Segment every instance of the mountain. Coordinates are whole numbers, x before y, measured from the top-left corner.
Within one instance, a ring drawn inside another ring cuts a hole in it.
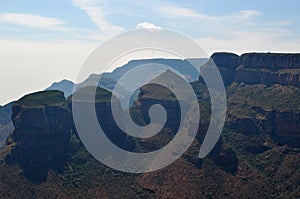
[[[13,101],[2,107],[0,107],[0,147],[3,146],[3,145],[9,134],[13,132],[14,128],[11,118],[12,114],[12,107],[14,103],[14,101]],[[50,87],[49,87],[44,90],[56,90],[61,91],[63,92],[65,97],[67,97],[71,95],[73,91],[74,82],[67,80],[61,80],[63,81],[53,83]]]
[[[91,86],[96,86],[104,88],[104,89],[112,91],[117,82],[113,79],[109,77],[103,75],[97,74],[91,74],[88,78],[79,84],[77,85],[76,89],[79,90],[82,88],[88,87]]]
[[[200,67],[202,65],[208,60],[206,59],[199,58],[195,59],[189,59],[185,60],[177,59],[153,59],[133,60],[120,67],[117,68],[111,72],[106,72],[102,74],[92,74],[84,81],[77,85],[77,90],[89,86],[94,86],[99,85],[97,86],[107,89],[105,90],[113,91],[117,83],[122,76],[129,71],[138,66],[141,66],[145,64],[159,64],[164,65],[178,71],[182,75],[190,82],[194,81],[198,79],[199,72],[191,63],[195,64]],[[126,90],[126,85],[121,85],[119,82],[120,93],[115,93],[118,98],[122,98],[129,90]],[[132,105],[137,98],[139,94],[139,92],[137,89],[133,94],[129,104]],[[153,69],[152,71],[150,67],[149,70],[145,69],[144,73],[153,73]]]
[[[249,84],[260,84],[271,85],[278,84],[288,86],[300,86],[300,54],[269,53],[246,53],[239,56],[232,53],[215,53],[210,57],[215,63],[218,67],[221,73],[226,86],[230,85],[233,81],[239,82],[243,82]]]
[[[72,81],[66,80],[61,80],[60,82],[56,82],[54,83],[49,87],[44,90],[58,90],[63,92],[65,96],[66,97],[70,96],[73,92],[74,83]]]
[[[130,151],[139,152],[149,152],[163,147],[174,138],[179,121],[178,102],[175,95],[169,90],[156,84],[147,84],[142,87],[130,110],[133,120],[142,125],[149,123],[149,109],[154,103],[164,105],[168,116],[166,126],[156,135],[142,140],[127,135],[118,128],[111,116],[111,103],[121,103],[108,89],[87,87],[79,90],[66,100],[60,91],[46,91],[30,94],[17,101],[13,107],[13,118],[15,130],[0,153],[0,191],[0,198],[299,198],[300,163],[300,125],[300,89],[295,80],[298,73],[298,54],[254,53],[249,53],[239,56],[232,53],[214,53],[212,58],[203,68],[204,72],[214,59],[225,82],[228,106],[225,126],[219,140],[211,153],[203,159],[196,158],[209,125],[211,112],[209,92],[201,78],[191,84],[197,96],[201,114],[201,119],[196,138],[190,147],[182,157],[167,167],[154,172],[138,174],[123,173],[110,168],[95,160],[83,146],[80,141],[73,123],[71,109],[72,98],[76,95],[83,95],[96,90],[96,102],[95,106],[98,120],[106,130],[106,135],[117,145]],[[261,77],[267,74],[276,73],[281,70],[292,76],[281,81]],[[167,70],[160,78],[165,76],[179,77]],[[241,75],[240,70],[247,71],[246,75]],[[84,100],[75,103],[88,103]],[[255,71],[252,75],[249,71]]]
[[[106,72],[102,74],[92,74],[85,80],[77,85],[75,85],[72,81],[66,80],[62,80],[62,81],[54,83],[49,87],[44,90],[59,90],[65,93],[65,97],[72,95],[74,85],[78,87],[75,88],[78,90],[85,87],[98,85],[98,86],[106,89],[112,91],[120,77],[127,72],[136,67],[140,65],[147,64],[160,64],[165,65],[174,69],[184,76],[190,81],[194,81],[198,79],[198,73],[196,69],[189,63],[189,60],[171,59],[146,59],[142,60],[133,60],[122,66],[117,68],[111,72]],[[196,61],[199,66],[205,63],[206,59],[190,59]],[[101,79],[99,79],[100,77],[101,75]]]
[[[15,129],[12,135],[9,139],[11,145],[14,144],[14,147],[7,159],[10,164],[17,164],[21,167],[23,175],[34,182],[41,182],[46,180],[48,169],[59,170],[63,168],[68,152],[68,145],[70,138],[71,126],[70,115],[64,93],[60,91],[44,91],[27,95],[15,102],[12,108],[12,118]]]
[[[12,108],[15,101],[14,101],[2,106],[0,106],[0,147],[2,147],[5,142],[5,141],[9,135],[10,134],[13,132],[14,128],[11,117],[12,117]],[[73,90],[74,83],[72,81],[66,80],[61,80],[63,81],[53,83],[50,87],[49,87],[44,90],[55,90],[62,91],[66,97],[70,96],[72,94]]]
[[[193,67],[189,61],[190,60],[172,59],[145,59],[141,60],[134,60],[130,61],[126,64],[121,67],[116,68],[113,72],[109,73],[104,73],[103,76],[111,78],[117,81],[119,80],[121,76],[132,69],[138,66],[140,66],[146,64],[159,64],[167,66],[176,70],[182,75],[190,82],[194,81],[198,79],[199,72]],[[198,64],[204,64],[207,59],[196,59]]]

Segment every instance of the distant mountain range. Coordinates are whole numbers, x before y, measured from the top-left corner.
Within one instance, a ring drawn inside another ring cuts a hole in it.
[[[133,60],[122,66],[115,69],[114,71],[101,74],[92,74],[85,80],[77,85],[73,82],[69,80],[62,80],[58,82],[54,82],[52,85],[45,89],[47,91],[54,90],[63,91],[65,98],[69,97],[73,93],[74,89],[78,90],[85,87],[98,85],[100,87],[104,88],[109,91],[113,90],[117,82],[123,74],[140,65],[153,63],[156,64],[162,64],[170,67],[176,70],[186,78],[190,82],[194,81],[198,79],[199,72],[188,61],[193,61],[199,66],[205,63],[208,59],[192,59],[188,60],[174,59],[145,59],[143,60]],[[11,110],[13,102],[12,102],[0,108],[0,147],[1,147],[8,135],[13,129],[13,125],[11,121]],[[137,90],[132,96],[130,102],[130,106],[137,99],[139,91]],[[121,92],[127,92],[125,86]],[[117,97],[122,97],[122,94],[117,95]],[[100,75],[101,77],[99,82]]]
[[[53,197],[72,198],[299,198],[300,150],[300,54],[266,53],[247,53],[240,56],[232,53],[215,53],[203,67],[204,73],[212,60],[216,63],[224,81],[227,97],[227,115],[224,129],[218,142],[211,153],[203,159],[196,158],[210,122],[211,109],[209,93],[201,77],[185,74],[190,77],[191,85],[197,96],[201,114],[200,124],[196,138],[186,153],[174,163],[163,169],[151,173],[133,174],[119,172],[96,161],[82,145],[72,121],[72,97],[95,90],[89,85],[95,85],[98,75],[93,74],[81,84],[82,89],[72,94],[66,99],[71,83],[66,81],[56,84],[54,89],[60,89],[64,92],[49,90],[28,94],[13,104],[1,108],[2,122],[7,121],[9,113],[8,108],[12,106],[12,118],[15,129],[0,152],[0,190],[9,190],[9,192],[0,191],[0,198],[49,198]],[[156,135],[150,138],[140,139],[126,135],[114,122],[111,112],[111,103],[119,103],[117,99],[111,100],[111,91],[122,74],[138,63],[145,63],[139,60],[130,62],[122,68],[118,68],[115,72],[104,74],[103,88],[97,87],[95,95],[95,108],[98,120],[111,141],[117,145],[132,152],[150,152],[163,147],[173,139],[180,122],[176,98],[168,89],[152,84],[142,86],[130,110],[133,120],[142,125],[149,123],[149,108],[154,104],[160,104],[165,107],[168,115],[165,127]],[[167,60],[166,62],[180,65],[185,66],[185,60]],[[154,62],[165,62],[155,58]],[[89,103],[83,100],[79,103]]]
[[[70,96],[73,92],[74,83],[72,81],[68,80],[61,80],[61,81],[53,83],[50,87],[49,87],[44,90],[58,90],[63,92],[65,96],[66,97]]]
[[[64,92],[65,96],[67,97],[71,95],[73,91],[73,87],[76,86],[77,90],[89,86],[93,86],[97,85],[110,91],[112,91],[115,85],[118,81],[122,75],[134,68],[146,64],[161,64],[167,66],[176,70],[182,75],[190,82],[198,80],[199,73],[200,69],[197,70],[195,67],[190,64],[190,62],[195,63],[199,66],[203,65],[208,59],[202,59],[191,59],[187,60],[175,59],[153,59],[133,60],[122,66],[115,69],[114,71],[101,74],[92,74],[85,80],[77,85],[76,85],[71,81],[67,80],[62,80],[62,81],[54,83],[49,87],[44,90],[58,90]],[[101,75],[101,80],[100,78]]]

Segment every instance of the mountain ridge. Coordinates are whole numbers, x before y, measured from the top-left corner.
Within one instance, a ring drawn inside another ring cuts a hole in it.
[[[237,77],[241,59],[238,55],[227,53],[213,55],[222,76],[226,81],[226,90],[228,105],[228,112],[224,129],[219,140],[211,153],[203,159],[197,158],[198,151],[205,136],[211,114],[209,92],[201,80],[192,82],[191,84],[197,96],[201,114],[200,126],[196,138],[186,153],[171,165],[161,170],[143,174],[127,174],[109,168],[95,160],[81,144],[71,119],[71,96],[66,100],[61,92],[55,91],[45,91],[33,94],[37,96],[34,100],[27,96],[27,100],[20,101],[23,106],[15,105],[13,119],[20,136],[34,131],[30,140],[26,140],[26,136],[19,138],[15,132],[8,140],[0,154],[19,154],[28,160],[23,161],[21,157],[15,156],[11,158],[17,163],[12,166],[7,166],[7,159],[0,159],[0,190],[10,189],[9,193],[0,192],[0,196],[5,197],[23,197],[52,198],[59,197],[72,198],[76,197],[83,198],[199,198],[299,198],[300,167],[299,130],[300,119],[299,108],[300,90],[298,86],[273,83],[264,84],[261,80],[248,82],[257,76],[243,76],[243,81]],[[168,91],[158,89],[158,86],[149,84],[142,87],[131,111],[134,120],[146,125],[150,105],[156,103],[169,106],[171,119],[161,133],[149,139],[136,140],[132,141],[130,137],[125,138],[113,122],[109,113],[111,92],[102,88],[98,88],[101,100],[97,101],[96,106],[97,112],[104,112],[107,117],[98,117],[98,121],[103,123],[107,128],[110,138],[117,143],[134,151],[143,152],[155,150],[162,147],[174,137],[178,116],[173,105],[176,98]],[[50,160],[59,159],[59,153],[55,153],[54,146],[50,144],[59,140],[47,137],[52,131],[48,126],[53,126],[71,137],[68,141],[58,144],[60,149],[68,146],[67,158],[60,159],[60,171],[51,168],[45,154],[49,153]],[[29,154],[35,154],[33,160],[35,168],[46,168],[47,172],[35,177],[43,176],[42,180],[32,185],[32,179],[22,172],[31,168]],[[264,60],[272,59],[282,63],[276,63],[282,70],[282,65],[289,64],[286,69],[288,73],[295,69],[286,58],[274,59],[274,54],[262,54]],[[47,146],[39,153],[30,153],[33,148],[39,145]],[[257,68],[255,72],[263,74],[265,68]],[[24,148],[14,147],[23,144]],[[241,69],[249,70],[248,66]],[[257,64],[263,59],[259,58]],[[51,99],[51,104],[46,100]],[[60,96],[58,101],[56,95]],[[56,103],[60,101],[65,103]]]

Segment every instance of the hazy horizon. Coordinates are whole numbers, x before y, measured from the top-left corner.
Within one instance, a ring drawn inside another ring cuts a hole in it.
[[[0,49],[1,80],[0,91],[4,94],[0,100],[1,105],[21,97],[25,94],[43,89],[58,81],[64,79],[75,80],[82,64],[88,56],[98,45],[117,34],[136,29],[159,30],[163,28],[177,31],[192,39],[205,49],[208,55],[214,52],[232,52],[240,55],[246,52],[276,52],[295,53],[300,52],[300,26],[299,1],[293,0],[275,3],[270,0],[262,2],[258,0],[246,2],[227,1],[225,5],[220,1],[196,1],[189,0],[184,2],[178,1],[156,0],[148,2],[132,0],[134,1],[76,0],[69,0],[39,1],[29,0],[26,4],[19,0],[0,2],[0,23],[1,27],[0,40],[1,44]]]

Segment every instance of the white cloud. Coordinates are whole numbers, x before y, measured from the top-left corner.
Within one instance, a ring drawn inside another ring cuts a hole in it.
[[[65,25],[64,21],[61,20],[56,18],[39,16],[40,15],[35,15],[24,13],[7,13],[5,14],[0,14],[0,23],[5,23],[12,24],[29,28],[48,29],[59,30],[67,29],[62,25]]]
[[[158,31],[162,29],[162,28],[155,25],[151,23],[147,22],[145,22],[138,24],[136,27],[136,29],[144,29],[152,31]]]
[[[157,8],[157,11],[159,11],[159,13],[167,17],[174,18],[178,18],[183,17],[190,18],[207,19],[212,19],[216,18],[208,15],[202,14],[201,14],[191,9],[182,7],[178,7],[173,5],[169,5],[167,6],[162,6]]]
[[[72,0],[73,4],[74,5],[79,8],[86,12],[87,14],[91,19],[97,26],[101,31],[114,33],[116,32],[120,32],[124,30],[125,29],[119,26],[116,26],[107,21],[105,18],[109,13],[105,11],[103,7],[105,2],[104,0]]]
[[[232,51],[238,53],[242,53],[250,51],[261,51],[265,52],[269,51],[280,52],[299,52],[299,37],[290,37],[294,34],[288,26],[294,25],[291,20],[273,20],[267,21],[261,17],[265,13],[255,10],[242,10],[231,13],[220,15],[215,15],[203,13],[189,8],[179,7],[173,4],[167,4],[164,6],[154,8],[158,13],[166,18],[170,24],[187,31],[192,30],[194,35],[199,33],[197,40],[210,54],[216,51]]]
[[[189,8],[174,6],[176,5],[169,5],[171,4],[155,8],[160,14],[166,17],[171,18],[191,18],[201,20],[217,21],[236,20],[244,20],[256,17],[261,15],[264,14],[260,12],[255,10],[242,10],[235,13],[230,14],[226,15],[218,15],[220,16],[214,15],[209,15],[195,11],[195,10]]]
[[[238,11],[238,12],[228,16],[225,18],[231,18],[235,19],[244,20],[256,17],[261,15],[264,13],[254,10],[240,10],[242,11]]]

